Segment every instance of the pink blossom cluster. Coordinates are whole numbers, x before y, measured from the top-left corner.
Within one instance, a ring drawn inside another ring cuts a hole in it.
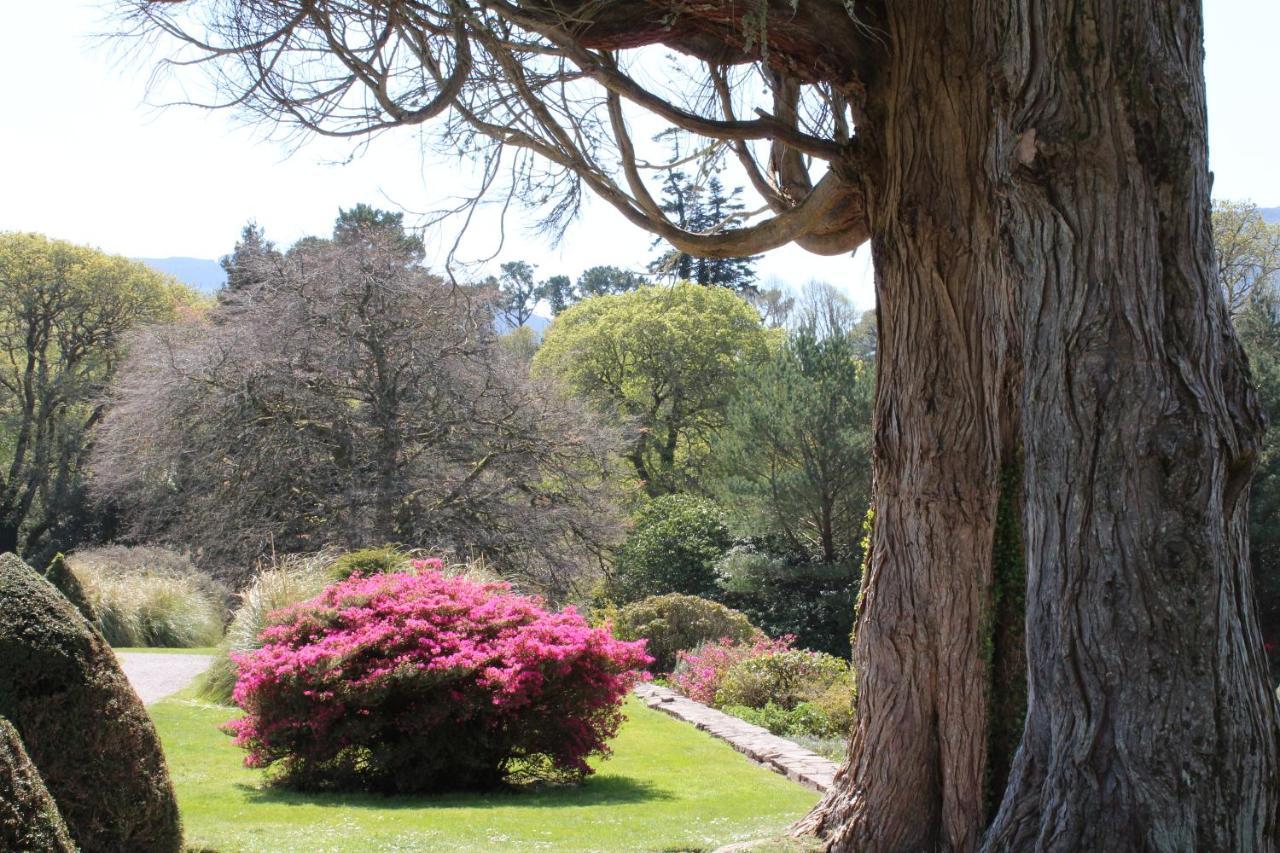
[[[678,652],[677,665],[671,676],[671,683],[676,690],[691,699],[709,705],[713,704],[722,679],[734,665],[744,660],[774,655],[791,650],[794,636],[789,634],[774,640],[762,634],[746,642],[737,642],[727,637],[714,642],[704,643],[692,650]]]
[[[588,774],[587,756],[607,753],[606,740],[616,734],[622,698],[650,661],[642,642],[617,641],[606,629],[590,627],[573,607],[548,612],[540,599],[512,594],[507,583],[481,583],[439,573],[439,563],[418,562],[414,573],[356,576],[327,588],[317,597],[274,614],[258,649],[235,657],[239,675],[232,699],[247,713],[227,726],[247,752],[249,766],[276,765],[284,780],[304,786],[326,785],[400,791],[449,788],[451,778],[463,787],[491,784],[513,760],[540,757],[561,770]]]

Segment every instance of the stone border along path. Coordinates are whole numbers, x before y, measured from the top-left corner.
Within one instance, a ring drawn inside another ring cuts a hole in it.
[[[214,657],[207,655],[172,653],[151,653],[129,652],[116,655],[127,678],[145,705],[150,705],[185,688],[212,664]]]
[[[640,683],[634,687],[635,694],[648,706],[688,723],[724,741],[751,759],[800,784],[823,793],[833,784],[837,767],[835,763],[790,741],[772,734],[768,730],[684,697],[670,689],[648,683]]]

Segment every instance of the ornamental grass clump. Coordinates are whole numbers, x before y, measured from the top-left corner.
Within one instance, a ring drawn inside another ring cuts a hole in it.
[[[539,599],[511,594],[508,584],[479,582],[422,569],[417,573],[358,576],[330,586],[317,597],[274,614],[261,636],[262,648],[236,656],[238,679],[232,698],[247,713],[227,726],[247,752],[246,765],[273,768],[277,783],[306,790],[363,790],[391,793],[492,789],[514,775],[534,771],[564,779],[590,774],[587,757],[604,754],[621,721],[621,700],[649,661],[642,642],[617,641],[605,628],[591,628],[573,608],[548,613]]]

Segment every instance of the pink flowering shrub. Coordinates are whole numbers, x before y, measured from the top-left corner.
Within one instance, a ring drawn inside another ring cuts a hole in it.
[[[248,752],[247,765],[274,768],[280,783],[303,789],[369,790],[389,793],[492,788],[515,770],[532,767],[576,777],[592,772],[585,759],[609,752],[606,743],[621,723],[620,701],[650,660],[642,643],[617,641],[605,628],[591,628],[572,607],[555,614],[544,609],[539,599],[511,594],[508,585],[451,578],[420,564],[416,573],[357,576],[331,586],[314,599],[277,612],[261,635],[263,647],[237,656],[238,678],[232,698],[246,713],[227,727]]]
[[[680,651],[677,656],[677,664],[669,679],[674,689],[693,700],[709,705],[715,705],[716,695],[725,676],[734,665],[746,660],[774,655],[789,651],[794,638],[791,634],[774,640],[760,634],[747,642],[737,642],[728,636],[713,642],[706,642],[689,651]]]

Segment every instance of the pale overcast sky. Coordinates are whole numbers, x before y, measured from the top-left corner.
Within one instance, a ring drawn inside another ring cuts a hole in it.
[[[316,141],[294,153],[228,114],[178,108],[159,110],[145,104],[149,67],[123,60],[91,38],[104,27],[105,0],[3,0],[0,58],[0,230],[35,231],[134,257],[188,256],[215,259],[230,250],[243,223],[253,218],[281,245],[306,234],[328,234],[338,208],[365,201],[387,207],[429,211],[465,188],[468,168],[454,159],[423,162],[412,131],[384,135],[352,160],[350,145]],[[1217,197],[1251,198],[1263,206],[1280,206],[1280,110],[1275,88],[1280,37],[1280,0],[1206,0],[1206,20],[1211,159]],[[650,239],[602,203],[593,203],[559,246],[513,226],[499,260],[521,258],[539,264],[539,275],[576,274],[586,267],[605,263],[641,269],[651,255]],[[864,309],[873,306],[870,266],[865,249],[856,257],[820,258],[791,247],[770,253],[759,266],[760,276],[796,285],[817,277],[844,287]],[[475,228],[477,238],[492,239],[492,217]],[[436,261],[443,257],[443,234],[433,245]]]

